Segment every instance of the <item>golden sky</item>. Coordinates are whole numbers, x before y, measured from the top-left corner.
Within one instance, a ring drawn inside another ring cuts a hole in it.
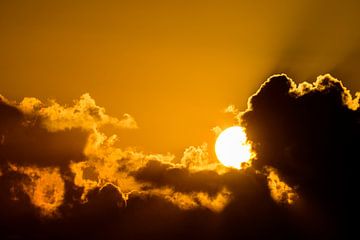
[[[326,0],[258,0],[218,1],[184,0],[50,1],[0,0],[0,239],[283,239],[348,239],[359,232],[352,219],[358,218],[355,210],[358,204],[353,191],[358,188],[357,168],[360,140],[360,4],[357,0],[332,1]]]
[[[214,142],[214,136],[210,131],[211,127],[228,125],[232,122],[221,112],[230,104],[234,104],[244,111],[248,97],[256,91],[264,80],[272,74],[284,72],[299,83],[306,80],[313,82],[318,75],[330,72],[354,92],[360,88],[359,53],[360,30],[358,32],[359,8],[357,1],[344,1],[340,6],[333,1],[287,0],[265,1],[122,1],[0,1],[0,93],[11,99],[21,100],[25,96],[32,96],[44,100],[52,98],[62,103],[68,103],[87,92],[94,98],[99,106],[103,106],[109,114],[120,118],[124,112],[131,114],[140,126],[138,130],[123,130],[119,132],[120,142],[123,146],[136,146],[149,152],[181,152],[188,146]]]

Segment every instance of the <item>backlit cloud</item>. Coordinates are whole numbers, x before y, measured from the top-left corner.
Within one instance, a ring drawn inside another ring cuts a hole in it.
[[[98,106],[89,94],[84,94],[70,106],[64,106],[54,101],[43,102],[35,98],[24,98],[19,104],[0,97],[0,177],[2,224],[8,237],[14,230],[14,226],[21,221],[29,222],[43,221],[47,229],[34,229],[31,236],[19,230],[21,238],[32,237],[43,231],[52,236],[62,229],[55,224],[58,220],[64,228],[68,229],[79,220],[89,227],[79,228],[76,234],[69,230],[62,232],[63,236],[90,236],[94,229],[108,229],[110,236],[141,237],[164,228],[170,229],[184,218],[199,228],[213,224],[213,228],[206,231],[208,238],[216,238],[228,232],[237,232],[236,236],[260,236],[271,229],[271,236],[292,237],[300,232],[302,236],[321,236],[321,233],[305,226],[307,222],[323,222],[319,229],[324,229],[349,216],[348,207],[353,205],[352,195],[355,179],[354,163],[356,159],[360,133],[359,92],[353,97],[340,81],[328,75],[321,76],[313,83],[296,84],[285,75],[275,75],[268,79],[249,100],[247,109],[241,113],[233,104],[227,107],[225,112],[233,114],[235,120],[244,127],[253,152],[253,158],[248,168],[239,170],[225,167],[214,158],[213,147],[207,143],[197,146],[188,146],[181,155],[148,153],[129,148],[123,149],[117,146],[117,135],[106,135],[102,128],[109,125],[120,128],[137,129],[137,124],[133,117],[126,112],[121,119],[107,115],[104,108]],[[346,228],[343,224],[329,232],[335,236],[344,232]],[[151,228],[141,228],[134,234],[133,230],[138,221],[148,224]],[[121,231],[114,231],[111,226],[121,226]],[[302,209],[306,216],[300,216],[296,209]],[[217,126],[213,131],[218,135],[222,130]],[[162,236],[171,236],[171,232],[164,231]],[[188,233],[185,226],[180,235]]]

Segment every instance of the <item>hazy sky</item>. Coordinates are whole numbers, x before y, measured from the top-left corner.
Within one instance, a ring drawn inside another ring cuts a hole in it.
[[[119,132],[121,144],[138,147],[150,152],[181,152],[186,146],[215,141],[209,129],[217,125],[224,126],[230,121],[221,111],[229,104],[234,104],[244,111],[248,98],[266,78],[275,73],[285,72],[297,82],[315,80],[317,75],[330,72],[354,92],[360,89],[360,29],[359,1],[343,1],[342,5],[336,5],[328,1],[310,1],[306,0],[290,1],[192,1],[0,1],[0,93],[8,98],[19,100],[29,95],[44,100],[52,97],[62,103],[69,103],[87,91],[111,115],[119,117],[125,112],[131,114],[138,122],[140,129]]]

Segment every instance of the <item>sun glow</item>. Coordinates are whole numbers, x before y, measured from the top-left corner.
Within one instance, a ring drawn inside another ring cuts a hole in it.
[[[234,126],[228,128],[221,132],[216,141],[215,146],[215,150],[217,157],[221,163],[225,166],[240,169],[242,164],[250,160],[251,156],[251,147],[247,140],[246,135],[243,128],[238,126]]]

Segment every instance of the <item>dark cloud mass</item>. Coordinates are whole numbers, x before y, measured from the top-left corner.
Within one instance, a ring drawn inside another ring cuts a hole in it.
[[[124,128],[137,128],[135,120],[128,114],[121,120],[108,116],[103,108],[97,106],[88,94],[84,95],[70,107],[63,107],[54,102],[45,104],[34,98],[26,98],[19,104],[11,102],[2,97],[0,103],[0,239],[215,239],[344,239],[354,233],[357,186],[356,163],[359,159],[358,148],[360,144],[360,122],[359,93],[354,98],[341,82],[328,75],[319,77],[314,83],[302,83],[297,85],[285,75],[275,75],[268,79],[249,100],[247,110],[236,114],[235,118],[244,126],[256,156],[250,167],[241,170],[227,169],[209,156],[206,145],[186,149],[181,160],[176,160],[173,155],[147,154],[133,150],[120,149],[115,145],[116,136],[106,136],[101,130],[103,125],[109,124]]]
[[[355,206],[354,191],[357,187],[356,169],[355,164],[359,160],[358,148],[360,144],[360,123],[359,94],[353,100],[348,90],[340,82],[329,75],[321,76],[312,84],[303,83],[296,86],[293,81],[282,74],[269,79],[249,101],[250,109],[241,116],[242,122],[246,128],[249,140],[253,142],[259,158],[254,163],[254,167],[259,168],[270,166],[276,168],[287,183],[296,187],[299,194],[303,200],[301,204],[304,209],[298,214],[306,214],[306,218],[311,222],[316,229],[329,233],[342,235],[349,232],[350,227],[355,216],[354,211]]]
[[[64,131],[53,133],[40,126],[40,119],[36,119],[36,117],[26,115],[18,109],[7,104],[0,100],[0,133],[1,137],[0,154],[2,160],[0,164],[3,165],[8,162],[15,163],[19,163],[23,165],[52,166],[65,167],[69,166],[70,160],[77,161],[83,158],[82,150],[85,146],[87,135],[80,129],[74,129],[71,131],[66,130]]]

